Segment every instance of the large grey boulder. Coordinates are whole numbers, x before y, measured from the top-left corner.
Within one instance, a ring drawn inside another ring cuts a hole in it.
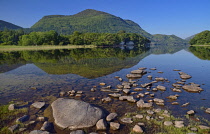
[[[100,109],[91,105],[90,104],[79,100],[69,99],[60,98],[56,100],[51,104],[53,112],[53,116],[55,120],[55,124],[62,128],[68,128],[72,130],[77,129],[83,128],[90,127],[94,126],[103,116],[103,111]]]

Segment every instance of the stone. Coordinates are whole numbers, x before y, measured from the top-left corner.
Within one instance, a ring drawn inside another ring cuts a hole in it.
[[[146,120],[150,120],[152,118],[150,116],[146,116]]]
[[[140,74],[127,74],[126,77],[131,78],[141,78],[143,76]]]
[[[111,121],[115,119],[116,118],[118,114],[116,113],[110,113],[106,118],[107,121]]]
[[[157,91],[158,89],[157,88],[153,88],[152,91]]]
[[[20,127],[19,132],[23,132],[27,130],[27,128],[21,128]]]
[[[166,79],[162,77],[156,77],[155,80],[158,81],[164,81]]]
[[[84,92],[82,91],[77,91],[77,94],[82,94]]]
[[[171,95],[166,98],[170,99],[175,100],[177,99],[177,96],[175,95]]]
[[[140,122],[136,124],[140,126],[145,126],[145,124],[141,122]]]
[[[118,79],[120,82],[124,80],[122,78],[118,78]]]
[[[148,75],[147,77],[148,79],[152,79],[152,75]]]
[[[148,95],[150,94],[150,92],[146,92],[143,94]]]
[[[92,133],[88,133],[91,134],[99,134],[95,132],[90,132]]]
[[[153,112],[158,113],[162,111],[160,110],[162,109],[158,108],[153,110],[155,111]]]
[[[110,129],[113,130],[118,130],[120,128],[120,124],[119,123],[111,122],[110,123]]]
[[[133,131],[137,133],[143,133],[144,132],[142,128],[140,127],[142,126],[136,125],[133,127]]]
[[[158,90],[165,91],[166,89],[166,87],[159,85],[156,87]]]
[[[127,100],[129,102],[136,102],[136,101],[133,96],[121,96],[120,95],[119,100]]]
[[[15,125],[9,127],[8,129],[13,133],[18,129],[20,125],[19,124],[15,124]]]
[[[150,68],[150,70],[156,70],[156,68]]]
[[[91,88],[91,92],[95,92],[96,90],[96,88]]]
[[[53,124],[47,121],[45,121],[42,126],[40,130],[47,131],[52,131],[53,129]]]
[[[164,103],[164,100],[163,99],[155,98],[152,100],[156,103]]]
[[[134,91],[143,91],[145,89],[141,88],[135,88]]]
[[[141,87],[145,88],[149,86],[152,86],[152,83],[144,83],[146,84],[141,84]]]
[[[164,125],[166,126],[170,126],[174,124],[170,121],[164,121]]]
[[[203,89],[197,86],[193,85],[185,85],[181,87],[183,88],[183,89],[189,92],[199,92],[203,91]]]
[[[174,121],[175,127],[180,128],[184,127],[184,121]]]
[[[190,128],[191,131],[197,131],[199,130],[195,127]]]
[[[102,101],[103,102],[111,102],[113,100],[109,97],[105,97],[107,98],[103,98]]]
[[[51,134],[49,132],[40,130],[34,130],[29,133],[30,134]]]
[[[98,130],[106,130],[107,128],[107,124],[104,119],[100,119],[96,124],[97,131]]]
[[[107,94],[112,97],[118,98],[123,95],[120,94],[118,93],[115,93],[111,94]]]
[[[210,108],[208,108],[204,111],[209,114],[210,114]]]
[[[70,134],[84,134],[86,133],[82,130],[78,130],[70,132]]]
[[[38,109],[40,109],[45,106],[45,102],[35,102],[31,105],[34,107]]]
[[[29,119],[29,115],[25,115],[21,117],[16,120],[16,122],[22,122],[20,123],[27,121]]]
[[[193,77],[187,74],[183,74],[179,76],[181,77],[179,78],[184,79],[189,79]]]
[[[104,115],[102,110],[85,102],[79,100],[59,98],[56,100],[51,104],[53,112],[53,115],[55,122],[56,125],[62,128],[77,129],[94,126]]]
[[[144,67],[141,67],[137,69],[141,70],[146,70],[148,68]]]
[[[15,104],[11,104],[8,106],[8,110],[11,111],[15,109],[16,108]]]
[[[143,74],[143,70],[134,70],[130,72],[132,73],[130,74]]]
[[[37,117],[37,120],[40,121],[46,121],[48,119],[45,117]]]
[[[155,112],[151,110],[147,110],[147,113],[151,115],[155,114],[153,113]]]
[[[195,113],[195,111],[193,110],[187,111],[187,114],[190,115],[194,115]]]
[[[75,97],[81,97],[83,95],[81,94],[76,94]]]
[[[135,118],[142,119],[144,116],[140,114],[138,114],[133,117]]]
[[[58,94],[61,96],[65,96],[66,94],[66,92],[62,91]]]
[[[101,82],[103,83],[99,83],[99,85],[103,86],[107,84],[105,83]]]
[[[148,108],[152,107],[153,102],[152,104],[152,102],[146,103],[141,99],[137,102],[137,107],[142,108]]]
[[[179,69],[175,69],[172,71],[182,71]]]
[[[210,129],[210,127],[203,125],[199,125],[197,126],[201,129]]]
[[[122,85],[117,85],[116,87],[119,89],[123,89],[124,86]]]
[[[186,103],[185,103],[181,106],[184,107],[185,107],[189,105],[191,103],[188,102]]]
[[[130,93],[130,89],[123,89],[123,91],[125,94],[129,94]]]
[[[174,88],[171,90],[174,92],[182,92],[180,89]]]
[[[138,98],[146,96],[142,93],[139,93],[137,96]]]
[[[178,88],[178,89],[182,87],[182,85],[174,83],[175,84],[172,84],[173,87]]]
[[[170,104],[175,105],[179,105],[179,102],[173,102]]]
[[[129,124],[133,123],[132,119],[130,118],[123,118],[120,120],[124,123],[128,123]]]

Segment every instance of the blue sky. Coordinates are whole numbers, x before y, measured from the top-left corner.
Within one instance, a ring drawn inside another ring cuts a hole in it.
[[[106,12],[122,18],[132,20],[140,25],[143,29],[152,34],[165,34],[169,35],[173,34],[178,36],[182,38],[185,38],[205,30],[210,30],[210,0],[0,0],[0,19],[20,26],[25,28],[29,28],[45,15],[72,15],[86,9],[93,9]]]

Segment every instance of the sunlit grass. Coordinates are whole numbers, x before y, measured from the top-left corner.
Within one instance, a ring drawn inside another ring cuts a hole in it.
[[[7,45],[5,46],[0,46],[0,51],[16,51],[31,50],[45,50],[60,49],[68,49],[83,48],[93,48],[97,46],[91,45],[70,45],[62,46],[50,45],[34,46],[19,46]]]

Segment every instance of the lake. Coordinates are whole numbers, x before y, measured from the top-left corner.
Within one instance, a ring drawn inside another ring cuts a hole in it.
[[[160,98],[165,100],[165,106],[154,106],[156,107],[171,110],[172,114],[178,117],[185,117],[187,111],[191,110],[191,109],[196,111],[196,117],[202,119],[206,119],[210,121],[210,114],[205,113],[205,109],[210,107],[210,47],[182,47],[154,46],[151,48],[140,48],[136,47],[132,48],[101,48],[83,49],[85,48],[75,49],[50,50],[36,51],[0,52],[0,104],[6,104],[11,101],[19,102],[20,101],[30,102],[39,101],[50,101],[50,97],[59,97],[59,92],[64,91],[74,90],[83,92],[82,98],[77,98],[100,106],[111,112],[116,112],[122,115],[128,112],[135,112],[137,109],[135,104],[115,99],[108,103],[102,103],[100,99],[107,97],[109,93],[100,91],[101,87],[99,83],[105,83],[112,86],[112,89],[115,89],[117,85],[122,83],[115,76],[121,77],[125,81],[130,81],[126,77],[132,70],[136,70],[141,67],[146,67],[147,74],[143,75],[142,78],[134,79],[138,85],[150,82],[152,81],[147,78],[148,75],[153,75],[153,81],[155,77],[163,77],[168,79],[168,82],[162,82],[154,83],[151,89],[159,85],[163,85],[168,89],[164,92],[160,91],[153,92],[153,91],[144,89],[141,93],[149,92],[155,94],[155,98]],[[182,80],[180,79],[178,72],[180,71],[174,71],[175,68],[192,76],[192,78],[186,80],[185,84],[193,82],[200,85],[200,86],[204,91],[197,93],[191,93],[184,90],[180,93],[171,91],[171,88],[173,88],[172,84]],[[170,103],[175,102],[165,97],[176,94],[179,95],[178,99],[174,101],[179,102],[179,105],[173,105]],[[190,106],[185,107],[180,106],[186,102],[190,102]],[[95,86],[98,91],[92,92],[89,90]],[[147,96],[143,99],[146,101],[151,99],[151,97]],[[150,68],[155,68],[158,70],[150,70]],[[134,87],[130,88],[133,92]],[[75,97],[66,97],[70,99]]]

